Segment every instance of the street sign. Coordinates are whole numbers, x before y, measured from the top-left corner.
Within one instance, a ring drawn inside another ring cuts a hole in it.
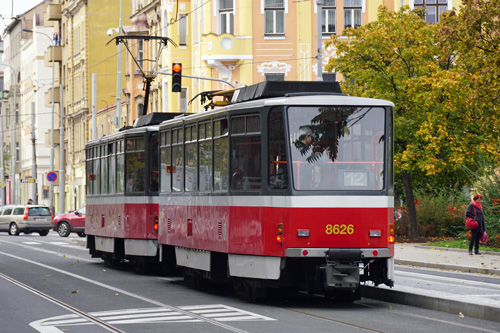
[[[21,179],[21,183],[37,183],[37,179],[34,179],[31,178],[27,179]]]
[[[0,185],[3,189],[6,185],[6,183],[4,182],[0,182]]]
[[[50,182],[54,182],[56,181],[58,177],[56,172],[49,172],[47,175],[47,180]]]

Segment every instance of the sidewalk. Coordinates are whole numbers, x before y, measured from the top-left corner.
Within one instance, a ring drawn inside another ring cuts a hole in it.
[[[362,296],[375,299],[456,314],[460,317],[469,317],[500,322],[500,253],[496,252],[480,251],[481,255],[469,255],[467,250],[431,247],[418,244],[403,243],[395,245],[395,285],[392,289],[383,285],[378,287],[362,286]],[[472,273],[470,277],[463,278],[459,275],[452,277],[446,274],[429,276],[425,274],[396,269],[399,266],[420,267],[438,269],[445,271],[454,271]]]
[[[469,255],[468,250],[433,247],[410,243],[395,244],[395,262],[396,264],[458,271],[474,273],[499,275],[500,279],[500,252],[482,251],[480,247],[480,255]]]

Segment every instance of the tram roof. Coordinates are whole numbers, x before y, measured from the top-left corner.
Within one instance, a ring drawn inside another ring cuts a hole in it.
[[[126,135],[155,131],[159,131],[159,125],[153,125],[151,126],[147,126],[135,128],[135,127],[128,128],[119,132],[104,136],[101,137],[93,140],[88,141],[87,144],[88,145],[96,144],[104,142],[111,141],[115,139],[120,138]]]
[[[338,106],[385,107],[394,107],[394,103],[386,100],[361,97],[355,97],[342,94],[322,93],[290,93],[285,96],[253,100],[249,101],[232,104],[215,109],[194,114],[189,114],[183,117],[177,117],[171,120],[162,122],[162,124],[170,124],[181,123],[187,120],[194,120],[199,118],[212,117],[216,117],[231,111],[259,108],[259,107],[284,106],[318,106],[333,105]]]

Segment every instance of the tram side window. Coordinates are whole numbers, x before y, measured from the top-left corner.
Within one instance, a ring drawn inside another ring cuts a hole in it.
[[[199,124],[199,191],[204,192],[211,191],[212,187],[213,168],[212,167],[212,131],[211,122],[207,122]]]
[[[116,191],[116,143],[114,142],[109,144],[108,145],[108,161],[109,183],[108,192],[111,193],[115,193]]]
[[[171,133],[172,132],[168,131],[161,134],[161,152],[160,161],[161,165],[160,170],[161,192],[171,192],[171,178],[173,171],[171,163]]]
[[[259,114],[246,116],[236,117],[232,118],[231,129],[231,189],[236,190],[260,190],[262,178],[261,175],[261,145],[260,118]]]
[[[186,142],[185,146],[186,152],[185,178],[185,191],[197,191],[198,185],[198,179],[197,175],[198,171],[197,160],[197,126],[189,126],[185,128],[186,134]]]
[[[227,119],[223,119],[214,121],[214,138],[213,142],[214,146],[214,191],[227,191],[228,187],[229,171],[229,149],[227,133],[228,133],[228,126]]]
[[[126,192],[143,192],[145,189],[145,166],[146,164],[144,146],[144,138],[127,138],[126,141],[126,157],[125,155],[126,163]]]
[[[159,172],[158,168],[159,160],[158,148],[159,144],[158,143],[158,133],[153,133],[150,137],[149,141],[149,145],[148,147],[150,156],[151,156],[150,160],[151,164],[151,171],[149,189],[152,192],[158,192],[159,180]]]
[[[104,193],[102,194],[108,193],[108,172],[107,153],[106,148],[108,148],[104,145],[100,147],[101,151],[101,182],[100,193]]]
[[[118,193],[122,193],[124,192],[125,176],[125,165],[124,146],[124,142],[125,141],[121,140],[116,142],[116,152],[117,150],[116,159],[116,192]]]
[[[284,189],[288,188],[288,160],[286,150],[285,138],[286,136],[284,126],[283,111],[281,107],[277,107],[270,111],[269,117],[268,132],[269,140],[268,144],[269,158],[270,162],[268,184],[270,189]]]
[[[172,191],[177,192],[181,192],[183,188],[184,170],[184,160],[183,143],[184,145],[183,136],[183,128],[179,128],[172,131]]]
[[[100,163],[98,151],[99,147],[95,147],[97,148],[94,148],[94,152],[93,169],[95,173],[94,172],[93,191],[92,189],[93,194],[99,194],[100,184],[100,179],[101,179],[99,174],[100,172]]]
[[[87,196],[92,194],[92,189],[94,181],[93,182],[92,155],[92,149],[87,149],[86,152],[87,156],[86,157],[86,176],[87,174],[86,181],[86,192]]]

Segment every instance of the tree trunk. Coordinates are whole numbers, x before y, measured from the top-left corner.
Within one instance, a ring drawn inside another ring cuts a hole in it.
[[[402,174],[402,178],[405,192],[406,200],[406,205],[408,213],[408,236],[410,239],[414,239],[418,237],[418,226],[417,219],[415,202],[410,174],[406,170]]]

